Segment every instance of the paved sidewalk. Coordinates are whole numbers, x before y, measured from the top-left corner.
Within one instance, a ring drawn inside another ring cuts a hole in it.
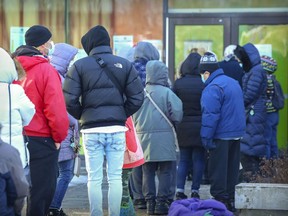
[[[81,169],[81,175],[78,177],[74,177],[71,182],[68,189],[65,197],[63,201],[63,208],[66,214],[70,216],[89,216],[89,204],[87,190],[87,173],[85,169],[84,157],[82,160],[83,161]],[[108,187],[106,179],[104,179],[103,188],[103,200],[104,216],[108,215],[107,210],[107,193]],[[200,195],[202,199],[206,199],[210,198],[209,189],[209,185],[202,185],[200,189]],[[187,195],[190,195],[191,181],[186,182],[185,190]],[[136,210],[137,216],[146,216],[146,210]]]

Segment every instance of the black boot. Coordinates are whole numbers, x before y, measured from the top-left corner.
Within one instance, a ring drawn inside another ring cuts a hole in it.
[[[155,200],[146,200],[147,206],[147,211],[146,211],[148,215],[154,215],[155,207]]]
[[[60,211],[57,209],[49,209],[48,215],[46,216],[60,216]]]
[[[167,201],[156,201],[155,209],[154,214],[157,215],[167,215],[168,213],[169,207],[167,203]]]
[[[235,207],[235,199],[229,199],[227,206],[227,209],[236,215],[238,215],[235,213],[238,213],[237,209]]]

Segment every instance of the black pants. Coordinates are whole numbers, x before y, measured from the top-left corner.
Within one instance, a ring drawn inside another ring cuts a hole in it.
[[[171,195],[171,185],[172,175],[175,175],[176,170],[172,170],[175,165],[175,161],[164,161],[162,162],[146,162],[146,163],[142,165],[143,169],[143,194],[146,200],[152,200],[163,201],[167,201],[169,198],[170,193]],[[156,172],[159,181],[158,192],[156,195],[156,187],[155,176]]]
[[[59,151],[56,149],[54,141],[50,138],[38,137],[33,137],[29,136],[28,148],[30,156],[30,171],[32,187],[30,189],[30,195],[28,199],[28,216],[46,216],[48,213],[49,207],[53,198],[56,187],[56,183],[58,174],[58,157]]]
[[[234,199],[235,193],[235,187],[238,181],[239,168],[240,162],[240,140],[215,140],[216,149],[210,151],[210,156],[208,164],[208,169],[211,186],[210,188],[210,192],[213,197],[220,200]]]

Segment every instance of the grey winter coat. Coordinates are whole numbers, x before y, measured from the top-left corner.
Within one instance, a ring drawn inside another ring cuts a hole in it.
[[[8,144],[3,142],[0,137],[0,215],[14,215],[14,212],[20,212],[23,207],[24,202],[24,198],[28,195],[29,191],[29,187],[28,183],[24,174],[24,170],[21,162],[19,153],[16,148]]]
[[[143,149],[145,161],[147,162],[164,161],[176,161],[176,150],[174,134],[170,126],[160,113],[146,96],[142,106],[133,116],[134,121],[137,134]],[[148,62],[146,66],[146,90],[150,93],[151,97],[171,122],[173,124],[179,123],[182,119],[183,113],[181,100],[176,95],[168,86],[168,69],[165,64],[159,61],[154,60]]]

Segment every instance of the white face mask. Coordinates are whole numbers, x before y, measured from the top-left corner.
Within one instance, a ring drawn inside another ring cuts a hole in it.
[[[45,47],[48,51],[48,54],[46,55],[50,56],[54,53],[55,47],[55,46],[53,41],[50,41],[50,48],[49,48],[45,46]]]
[[[205,81],[204,74],[201,74],[201,79],[204,84],[206,80]]]

